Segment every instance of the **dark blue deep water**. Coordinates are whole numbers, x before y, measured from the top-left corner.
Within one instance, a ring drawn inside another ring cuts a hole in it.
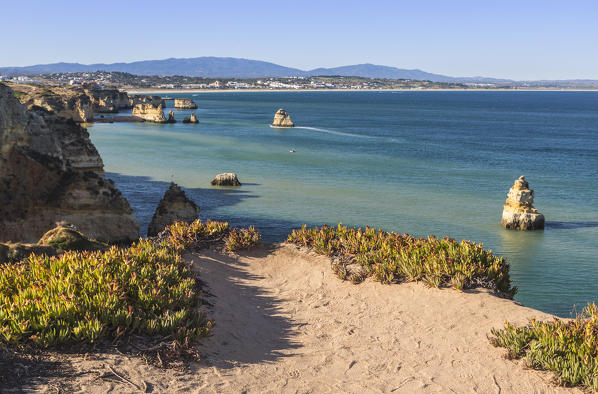
[[[144,232],[156,206],[171,179],[183,186],[201,207],[201,218],[225,219],[236,225],[256,224],[268,241],[282,241],[291,229],[303,223],[365,225],[421,236],[432,234],[479,242],[508,259],[514,284],[520,289],[516,299],[531,307],[567,317],[590,301],[598,301],[598,92],[225,92],[177,95],[195,99],[200,125],[96,124],[88,129],[103,158],[107,170],[133,206]],[[499,223],[505,196],[516,177],[525,175],[536,195],[535,207],[546,216],[547,224],[545,231],[523,232],[503,230]],[[211,188],[208,183],[217,172],[237,172],[244,186],[231,190]],[[285,107],[298,127],[278,130],[268,126],[276,109]],[[180,120],[191,111],[176,111],[175,117]]]

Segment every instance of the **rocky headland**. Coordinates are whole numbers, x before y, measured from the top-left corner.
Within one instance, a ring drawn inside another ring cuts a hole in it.
[[[189,223],[197,219],[200,211],[200,207],[187,197],[184,191],[176,183],[171,183],[169,188],[164,195],[158,206],[148,227],[148,237],[155,236],[167,226],[176,221],[180,221]]]
[[[523,230],[536,230],[544,228],[545,219],[543,215],[536,210],[533,206],[534,196],[534,191],[529,189],[529,185],[524,176],[520,176],[514,183],[507,195],[507,198],[503,210],[501,222],[502,226],[508,229]]]
[[[174,101],[174,108],[177,109],[197,109],[198,107],[196,103],[191,99],[187,98],[175,98]]]
[[[111,180],[105,178],[102,160],[89,138],[87,131],[72,120],[57,115],[36,105],[29,110],[17,100],[12,89],[0,83],[0,193],[0,241],[37,242],[44,233],[55,226],[55,222],[66,221],[73,224],[87,236],[105,242],[128,242],[138,238],[138,225],[129,204]]]
[[[292,122],[289,114],[286,110],[282,109],[280,109],[275,113],[273,121],[272,126],[277,127],[294,127],[294,123]]]

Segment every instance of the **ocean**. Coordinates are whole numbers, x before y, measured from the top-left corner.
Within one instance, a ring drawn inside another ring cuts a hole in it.
[[[480,242],[509,261],[513,284],[520,289],[515,299],[527,306],[565,317],[579,312],[587,302],[598,301],[598,92],[486,91],[395,91],[391,92],[243,92],[168,94],[172,97],[190,97],[200,106],[196,111],[175,110],[176,124],[120,123],[92,124],[88,130],[105,163],[105,171],[128,199],[140,223],[142,236],[170,180],[178,183],[201,208],[200,217],[227,221],[234,225],[256,225],[267,241],[283,241],[291,229],[304,225],[343,224],[354,226],[368,226],[424,237],[431,234]],[[525,175],[536,196],[534,205],[546,218],[546,230],[533,232],[507,231],[500,226],[501,211],[509,188],[518,176]],[[211,188],[210,179],[222,172],[236,172],[244,186],[237,188]],[[297,127],[290,129],[271,128],[269,124],[278,108],[286,109]],[[181,124],[181,120],[194,111],[201,124]]]

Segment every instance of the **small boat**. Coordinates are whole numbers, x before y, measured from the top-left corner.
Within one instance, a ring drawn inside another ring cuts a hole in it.
[[[290,152],[291,153],[295,153],[296,152],[295,149],[290,149],[289,153]]]

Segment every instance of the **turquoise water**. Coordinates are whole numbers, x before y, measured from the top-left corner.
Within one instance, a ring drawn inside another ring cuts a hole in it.
[[[201,218],[225,219],[236,225],[256,224],[269,242],[283,240],[290,230],[303,224],[328,224],[367,225],[424,237],[430,234],[473,240],[506,257],[511,266],[512,280],[519,289],[516,299],[531,307],[566,317],[589,301],[598,301],[598,92],[225,92],[178,95],[193,98],[198,104],[199,125],[172,124],[168,125],[122,123],[93,125],[88,130],[104,161],[106,170],[129,200],[144,232],[157,204],[171,179],[186,188],[189,195],[201,206]],[[505,196],[513,181],[523,173],[536,193],[535,207],[546,216],[547,224],[545,231],[521,232],[503,230],[499,223]],[[210,188],[209,181],[220,172],[236,172],[244,186],[234,189]],[[281,107],[289,111],[297,127],[290,129],[269,128],[274,112]],[[174,111],[179,122],[192,111]]]

